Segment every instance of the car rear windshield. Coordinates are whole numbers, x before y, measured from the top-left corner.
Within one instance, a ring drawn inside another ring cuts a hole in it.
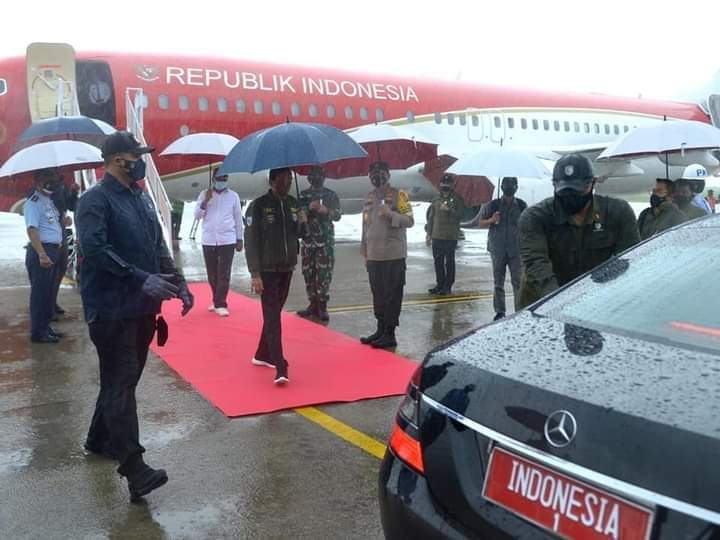
[[[720,218],[711,218],[692,228],[685,227],[663,234],[593,272],[578,282],[541,305],[535,310],[536,314],[601,330],[643,336],[670,343],[696,347],[720,353]]]

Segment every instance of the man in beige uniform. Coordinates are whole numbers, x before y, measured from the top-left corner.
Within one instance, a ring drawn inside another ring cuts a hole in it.
[[[414,222],[410,200],[405,192],[389,186],[390,173],[388,164],[379,160],[370,166],[369,177],[375,189],[368,194],[363,212],[363,223],[361,247],[366,264],[373,298],[374,314],[377,321],[377,329],[375,333],[360,339],[362,343],[378,348],[392,348],[396,346],[395,329],[399,323],[406,269],[407,245],[406,228],[413,226]]]

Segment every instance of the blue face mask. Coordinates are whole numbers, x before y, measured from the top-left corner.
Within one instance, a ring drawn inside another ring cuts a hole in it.
[[[226,189],[228,184],[228,181],[215,181],[213,185],[215,190],[218,191],[222,191]]]
[[[146,172],[146,165],[145,161],[141,158],[134,161],[125,160],[125,170],[131,179],[136,182],[145,178]]]

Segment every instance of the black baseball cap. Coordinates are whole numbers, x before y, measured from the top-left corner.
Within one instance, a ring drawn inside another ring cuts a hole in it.
[[[555,163],[552,180],[556,191],[560,191],[564,189],[571,189],[576,191],[583,192],[592,181],[594,176],[591,162],[587,157],[581,154],[569,154],[562,157]]]
[[[151,146],[142,146],[129,131],[117,131],[106,138],[102,145],[101,149],[103,158],[107,158],[114,155],[127,152],[139,155],[152,152],[156,149]]]

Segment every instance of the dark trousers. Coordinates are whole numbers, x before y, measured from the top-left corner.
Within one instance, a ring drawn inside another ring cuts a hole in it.
[[[59,247],[55,244],[43,244],[44,250],[54,264],[49,268],[43,268],[40,264],[38,254],[32,246],[28,245],[26,249],[26,267],[31,285],[30,300],[31,338],[39,339],[47,336],[50,323],[55,310],[55,302],[54,289],[56,277]]]
[[[263,317],[263,325],[260,340],[255,355],[256,359],[272,363],[278,368],[287,364],[283,354],[282,344],[281,317],[282,309],[288,297],[292,276],[292,272],[262,272],[263,291],[261,298]]]
[[[436,276],[436,283],[439,288],[443,289],[445,288],[450,289],[454,283],[455,279],[455,254],[457,246],[457,240],[452,240],[432,239],[432,247]]]
[[[521,260],[519,256],[509,256],[504,252],[502,253],[491,253],[491,258],[493,267],[494,287],[493,305],[496,313],[506,313],[505,290],[506,267],[510,269],[511,279],[515,302],[515,309],[517,312],[520,298],[521,264]]]
[[[382,261],[367,261],[367,268],[373,299],[374,314],[380,325],[392,328],[399,326],[399,319],[402,302],[406,271],[406,260],[402,259]]]
[[[63,242],[61,248],[59,249],[58,260],[56,264],[56,274],[53,295],[54,302],[53,311],[57,305],[57,299],[61,282],[67,271],[69,258],[67,234],[63,230]]]
[[[98,352],[100,372],[100,390],[87,438],[90,445],[100,448],[108,448],[118,455],[118,459],[121,465],[119,472],[127,476],[133,472],[133,466],[142,463],[141,455],[144,450],[139,441],[139,431],[135,391],[146,362],[149,346],[155,332],[155,315],[149,315],[134,319],[112,320],[100,320],[89,323],[89,335]]]
[[[227,308],[227,297],[231,276],[232,265],[236,244],[216,246],[203,245],[203,254],[207,271],[208,279],[213,295],[213,303],[216,308]]]

